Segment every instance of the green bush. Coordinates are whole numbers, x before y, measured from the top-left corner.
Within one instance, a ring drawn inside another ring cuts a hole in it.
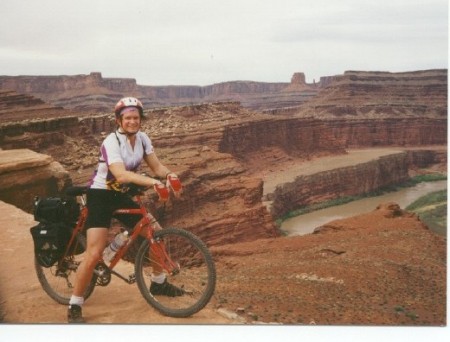
[[[427,225],[429,228],[437,233],[444,235],[446,234],[447,226],[447,190],[445,189],[428,194],[418,199],[409,205],[405,210],[411,211],[417,214],[423,223]]]

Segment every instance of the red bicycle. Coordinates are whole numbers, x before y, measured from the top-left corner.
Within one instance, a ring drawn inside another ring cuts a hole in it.
[[[108,265],[103,259],[99,261],[94,271],[93,277],[84,294],[85,300],[90,297],[96,286],[106,286],[110,283],[112,274],[130,284],[136,283],[142,295],[149,304],[164,315],[175,317],[188,317],[204,308],[210,300],[214,292],[216,279],[216,273],[213,259],[207,247],[199,238],[189,231],[177,228],[169,228],[161,229],[159,224],[153,215],[147,209],[141,197],[146,189],[136,188],[129,193],[140,207],[136,209],[119,209],[114,214],[127,214],[143,216],[130,231],[128,240],[117,252]],[[39,281],[46,293],[58,303],[68,305],[73,289],[74,280],[78,267],[82,261],[86,246],[84,225],[87,215],[87,208],[85,204],[86,187],[71,187],[65,192],[69,196],[77,196],[81,207],[80,214],[76,225],[72,230],[70,239],[64,254],[52,267],[43,267],[35,258],[35,267]],[[164,271],[168,280],[184,291],[184,295],[176,297],[159,296],[150,293],[150,276],[155,267],[159,272]],[[134,258],[134,273],[127,276],[119,273],[115,268],[119,261],[123,259],[130,247],[140,243]],[[139,237],[144,228],[148,228],[145,240]]]

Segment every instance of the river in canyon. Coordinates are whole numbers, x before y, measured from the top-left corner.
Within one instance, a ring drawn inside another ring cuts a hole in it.
[[[393,202],[399,204],[402,210],[419,198],[431,192],[442,190],[447,188],[447,180],[433,182],[422,182],[413,187],[405,188],[398,191],[387,193],[379,196],[361,199],[348,203],[323,209],[291,218],[284,221],[281,226],[281,230],[286,232],[289,236],[310,234],[318,227],[333,220],[345,218],[373,211],[380,203]]]

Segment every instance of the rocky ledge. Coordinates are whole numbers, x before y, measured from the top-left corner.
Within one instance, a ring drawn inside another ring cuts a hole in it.
[[[63,189],[71,183],[69,173],[57,162],[53,160],[50,156],[41,154],[25,149],[17,149],[13,150],[0,150],[0,200],[7,202],[30,212],[33,207],[33,200],[34,196],[46,197],[58,195]]]

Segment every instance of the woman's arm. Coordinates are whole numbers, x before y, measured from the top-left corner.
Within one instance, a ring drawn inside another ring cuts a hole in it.
[[[162,184],[159,180],[130,171],[126,171],[124,164],[120,162],[116,162],[109,165],[109,169],[119,183],[123,184],[132,183],[143,186],[150,187],[156,184]],[[151,170],[156,176],[165,179],[169,173],[170,174],[176,177],[176,174],[172,173],[169,169],[160,162],[155,153],[151,153],[151,154],[143,156],[145,161]]]
[[[155,153],[148,154],[150,155],[145,155],[144,159],[150,168],[155,174],[158,177],[168,180],[167,184],[172,190],[175,197],[180,198],[182,191],[182,187],[181,183],[176,174],[172,172],[165,166],[159,161]]]
[[[149,167],[156,176],[161,178],[166,179],[168,174],[170,174],[174,176],[176,176],[176,174],[172,173],[169,169],[160,162],[155,153],[150,153],[152,154],[145,155],[144,158],[145,161]]]
[[[161,184],[161,182],[155,179],[145,176],[139,174],[131,171],[127,171],[123,163],[118,162],[113,164],[109,165],[109,169],[119,183],[124,184],[131,183],[147,187],[155,186],[153,185],[157,184]]]

